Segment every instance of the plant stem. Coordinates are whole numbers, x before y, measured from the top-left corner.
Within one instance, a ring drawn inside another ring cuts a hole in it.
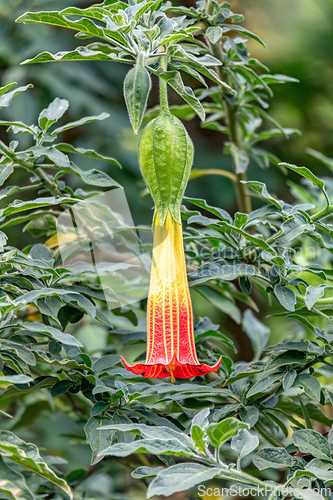
[[[204,170],[192,170],[191,174],[190,175],[190,179],[192,179],[203,176],[210,175],[217,175],[226,177],[230,179],[234,182],[236,182],[236,175],[231,172],[225,170],[215,169],[206,169]]]
[[[245,173],[237,173],[235,159],[234,162],[234,169],[236,177],[236,182],[235,184],[237,200],[239,211],[245,213],[250,213],[252,210],[252,205],[251,198],[248,192],[247,186],[242,182],[247,180]],[[236,107],[224,100],[227,113],[227,118],[229,129],[229,136],[231,141],[235,144],[238,149],[242,149],[241,139],[240,138],[238,125],[237,118],[237,111]]]
[[[275,447],[283,447],[283,445],[268,432],[260,422],[257,422],[254,427],[259,433],[263,437],[271,444]]]
[[[169,112],[168,98],[167,87],[167,82],[162,78],[160,78],[160,105],[161,111],[168,112]],[[164,71],[168,70],[167,69],[167,57],[161,57],[160,60],[160,68]]]
[[[323,218],[333,213],[333,207],[332,205],[328,205],[326,208],[321,211],[311,217],[311,221],[314,222]]]
[[[237,105],[233,105],[225,96],[225,89],[221,86],[223,100],[226,113],[226,119],[229,129],[229,141],[233,143],[239,150],[242,149],[242,144],[237,117]],[[250,213],[252,210],[252,202],[246,185],[241,181],[246,181],[246,173],[237,173],[237,167],[235,159],[233,159],[234,169],[236,178],[235,182],[235,186],[238,210],[243,213]],[[224,56],[220,42],[213,44],[211,44],[208,39],[207,42],[211,49],[212,54],[224,64]],[[219,65],[216,70],[221,80],[227,80],[224,77],[223,71]]]
[[[207,0],[207,4],[206,11],[208,14],[211,13],[213,7],[212,6],[212,0]]]
[[[317,299],[314,305],[316,306],[321,305],[329,306],[333,304],[333,297],[327,297],[325,298],[321,298]],[[296,297],[300,302],[305,303],[305,297],[300,294],[296,293]]]
[[[19,158],[11,151],[9,149],[1,140],[0,143],[0,150],[10,159],[15,163],[36,175],[39,179],[43,181],[48,189],[52,195],[57,196],[62,195],[56,183],[51,181],[47,174],[39,167],[36,168],[34,164],[25,160]]]

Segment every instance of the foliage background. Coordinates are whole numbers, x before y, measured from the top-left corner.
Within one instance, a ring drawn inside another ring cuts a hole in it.
[[[123,164],[123,171],[118,171],[102,161],[98,165],[123,185],[136,223],[149,223],[151,218],[151,199],[141,196],[144,187],[137,164],[137,141],[130,127],[122,95],[122,82],[126,69],[119,65],[103,62],[65,63],[19,66],[20,62],[47,48],[52,52],[74,48],[76,43],[71,33],[49,26],[15,25],[14,20],[24,11],[51,9],[53,2],[46,0],[0,0],[0,85],[15,81],[20,85],[35,84],[28,96],[17,96],[11,107],[3,110],[2,118],[35,122],[40,110],[57,96],[71,101],[67,120],[75,120],[85,115],[97,114],[106,111],[112,116],[107,122],[97,122],[67,133],[63,140],[78,146],[91,147],[106,155],[115,157]],[[291,2],[287,0],[233,0],[233,11],[245,13],[247,27],[263,38],[267,46],[266,50],[251,41],[249,45],[252,55],[259,58],[275,73],[281,73],[300,79],[300,84],[288,84],[276,87],[271,109],[272,114],[283,126],[298,128],[303,132],[303,137],[293,137],[287,142],[280,138],[271,139],[267,147],[283,161],[309,166],[317,176],[325,172],[316,161],[306,154],[306,148],[310,147],[332,157],[333,97],[332,52],[331,48],[333,7],[331,0],[295,0]],[[86,469],[90,460],[90,451],[83,438],[84,418],[80,419],[80,409],[74,407],[68,412],[60,398],[54,400],[45,396],[38,401],[32,397],[11,424],[11,429],[25,440],[36,442],[52,455],[64,457],[68,462],[77,464],[77,469]],[[222,145],[219,133],[201,129],[197,117],[187,125],[196,147],[195,168],[219,168],[232,169],[228,158],[222,156]],[[190,181],[187,192],[188,196],[205,198],[211,205],[221,206],[232,213],[236,210],[234,194],[227,179],[210,177]],[[93,483],[87,478],[88,487],[97,495],[111,490],[120,494],[126,492],[138,499],[137,482],[114,470],[112,476],[103,474],[98,480],[95,474]],[[198,315],[209,315],[214,322],[224,325],[224,332],[234,337],[239,346],[239,358],[245,360],[252,359],[247,345],[241,334],[223,313],[196,298],[194,306]],[[249,169],[249,178],[266,182],[270,191],[286,200],[285,179],[281,171],[272,168],[268,174],[252,163]],[[20,247],[28,245],[30,236],[26,232],[24,242],[16,227],[8,233],[11,245]],[[100,347],[95,345],[96,331],[88,330],[81,332],[87,351],[93,352]],[[277,318],[267,321],[272,331],[271,343],[280,340],[284,334]],[[70,5],[85,7],[91,2],[71,0]],[[83,157],[79,166],[91,169],[91,161]],[[57,10],[68,5],[67,0],[57,0]],[[149,105],[157,104],[156,85]],[[0,128],[0,138],[4,137],[4,129]],[[19,173],[15,182],[21,182]]]

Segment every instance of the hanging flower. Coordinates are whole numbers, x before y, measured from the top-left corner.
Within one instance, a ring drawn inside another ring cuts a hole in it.
[[[172,383],[177,378],[190,378],[218,370],[221,360],[211,367],[199,363],[196,352],[194,338],[192,305],[188,286],[182,235],[182,226],[174,220],[169,210],[164,225],[159,224],[158,214],[156,214],[154,226],[154,240],[150,287],[148,301],[147,330],[147,352],[145,364],[130,365],[122,358],[126,368],[136,374],[140,374],[149,378],[162,378],[171,376]]]
[[[131,366],[122,358],[126,369],[149,378],[164,378],[170,376],[173,382],[177,378],[189,378],[218,370],[221,360],[211,367],[199,363],[195,348],[193,325],[193,313],[187,279],[180,211],[181,204],[193,161],[193,144],[181,121],[169,112],[165,93],[161,81],[161,113],[145,127],[140,140],[139,149],[139,161],[143,177],[155,203],[155,214],[153,227],[154,239],[147,319],[147,354],[145,363]]]

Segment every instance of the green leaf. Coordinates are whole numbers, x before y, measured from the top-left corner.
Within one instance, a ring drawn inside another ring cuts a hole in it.
[[[102,6],[92,6],[84,9],[73,7],[69,7],[64,9],[59,12],[63,16],[67,16],[71,15],[82,16],[90,17],[98,20],[103,21],[104,17],[110,14],[107,8],[103,8]]]
[[[213,44],[217,43],[219,39],[220,39],[223,33],[223,31],[221,27],[219,26],[212,26],[208,27],[205,33],[211,43]]]
[[[280,303],[283,307],[289,311],[295,311],[296,297],[295,292],[291,289],[286,286],[279,284],[277,284],[274,289],[275,294]]]
[[[30,150],[33,154],[35,158],[45,157],[52,161],[56,165],[63,168],[69,168],[70,164],[67,155],[56,149],[52,145],[51,147],[37,146],[33,146]]]
[[[321,385],[317,378],[312,375],[308,374],[299,374],[295,382],[295,385],[298,385],[302,387],[308,396],[312,399],[316,399],[319,403],[321,399]]]
[[[258,409],[254,406],[246,406],[241,409],[240,414],[239,414],[242,420],[243,421],[248,424],[250,428],[254,427],[254,426],[257,422],[259,418],[259,413]]]
[[[150,498],[155,495],[169,496],[176,492],[188,490],[197,484],[213,478],[222,471],[218,468],[210,468],[200,464],[194,463],[183,463],[174,465],[160,472],[157,476],[150,484],[147,491],[147,498]]]
[[[18,83],[17,82],[14,82],[10,83],[2,87],[0,87],[0,97],[14,86]]]
[[[39,128],[33,125],[29,126],[20,121],[10,121],[0,120],[0,125],[7,126],[15,133],[21,132],[24,133],[28,133],[32,135],[36,135],[34,134],[38,133]]]
[[[193,444],[190,438],[184,433],[180,432],[168,427],[162,426],[154,426],[143,424],[112,424],[102,429],[114,430],[123,432],[127,432],[142,436],[144,439],[148,439],[169,440],[177,440],[186,446],[193,447]]]
[[[294,370],[293,370],[286,373],[283,379],[283,387],[285,391],[289,390],[294,384],[295,380],[297,376],[297,372]]]
[[[46,132],[50,126],[54,123],[60,119],[67,110],[69,106],[69,102],[65,99],[61,99],[57,97],[51,102],[47,108],[41,111],[38,118],[38,122],[40,127]]]
[[[100,114],[92,116],[87,116],[73,122],[70,122],[63,126],[59,127],[55,129],[51,132],[51,135],[57,135],[62,132],[85,124],[97,121],[102,121],[110,117],[109,113],[104,112]]]
[[[305,151],[309,154],[323,163],[325,166],[329,168],[332,173],[333,171],[333,159],[326,156],[321,153],[310,148],[309,148]]]
[[[229,150],[231,155],[233,158],[235,166],[235,170],[236,174],[242,174],[246,172],[250,162],[250,159],[248,153],[243,149],[239,148],[233,143],[228,143]]]
[[[7,235],[1,231],[0,232],[0,252],[3,252],[4,250],[5,245],[7,244]]]
[[[14,169],[12,165],[10,164],[6,164],[4,165],[0,165],[0,186],[4,185],[3,184],[9,176],[13,173]]]
[[[11,384],[16,385],[25,384],[33,382],[33,379],[29,376],[21,374],[17,374],[19,375],[8,375],[0,376],[0,387],[6,387]]]
[[[265,184],[261,182],[255,181],[240,181],[244,184],[245,184],[254,191],[262,196],[267,202],[271,203],[275,206],[280,210],[282,209],[284,204],[281,200],[277,200],[269,193]]]
[[[112,418],[106,416],[98,415],[100,416],[90,417],[84,428],[88,444],[90,445],[92,451],[91,466],[99,463],[102,458],[97,455],[103,450],[109,447],[111,444],[113,436],[116,433],[109,430],[104,430],[100,428],[112,423]]]
[[[25,86],[20,87],[10,92],[6,92],[15,85],[16,85],[16,82],[8,84],[4,87],[0,88],[0,109],[3,107],[7,107],[11,104],[13,97],[22,92],[23,92],[29,88],[33,88],[33,84],[29,84]]]
[[[279,165],[287,168],[294,171],[300,175],[308,179],[309,180],[316,186],[321,190],[325,197],[328,206],[330,203],[330,201],[325,189],[324,181],[315,176],[309,169],[305,167],[301,167],[294,165],[286,163],[280,163]]]
[[[283,135],[284,137],[288,137],[291,135],[301,135],[301,133],[298,129],[284,128],[282,130],[277,128],[272,128],[274,129],[266,130],[257,135],[253,141],[251,141],[251,144],[255,144],[271,138]]]
[[[130,70],[127,74],[124,81],[124,88],[123,86],[125,100],[131,123],[135,135],[137,135],[146,111],[148,99],[151,88],[151,79],[147,69],[138,62],[135,67]]]
[[[52,338],[65,345],[83,347],[82,344],[71,335],[63,332],[53,327],[39,323],[35,322],[23,322],[15,325],[16,326],[30,332],[34,333],[38,333],[49,336]]]
[[[72,387],[75,385],[75,382],[71,380],[62,380],[58,382],[52,387],[50,392],[51,392],[52,397],[56,397],[65,393]]]
[[[249,390],[247,394],[247,398],[249,398],[255,395],[264,391],[269,388],[275,383],[282,380],[283,373],[276,373],[274,374],[267,376],[269,377],[264,377],[255,383]]]
[[[73,495],[67,483],[56,475],[41,458],[39,454],[38,449],[34,444],[28,444],[9,431],[0,431],[0,448],[2,451],[4,456],[23,467],[41,476],[54,484],[63,490],[67,494],[70,499],[72,499]]]
[[[119,362],[121,358],[120,357],[119,355],[114,355],[110,354],[112,355],[107,355],[103,356],[95,361],[92,365],[92,370],[93,370],[98,373],[102,373],[106,371]]]
[[[269,370],[287,366],[295,364],[297,365],[301,365],[305,364],[306,360],[306,354],[303,352],[299,352],[296,350],[291,350],[283,353],[277,356],[268,364],[267,369]]]
[[[248,424],[244,423],[237,419],[231,417],[227,418],[216,424],[210,424],[207,428],[206,432],[208,437],[210,441],[214,447],[219,448],[222,444],[236,435],[240,429],[248,429]]]
[[[120,164],[116,159],[102,155],[94,150],[86,149],[78,147],[75,147],[69,144],[65,143],[59,143],[54,146],[56,150],[57,149],[66,153],[71,153],[80,155],[93,158],[94,159],[102,160],[110,163],[114,164],[120,168],[122,168]]]
[[[187,72],[201,81],[203,85],[207,87],[205,81],[197,74],[199,73],[211,80],[227,89],[232,95],[236,92],[225,82],[221,80],[217,73],[212,69],[210,69],[206,66],[218,66],[222,63],[217,59],[209,54],[199,58],[194,56],[178,44],[168,46],[167,53],[172,59],[172,66],[178,67],[182,70]]]
[[[26,293],[20,296],[13,300],[11,308],[16,308],[28,304],[32,302],[36,302],[39,298],[51,296],[61,297],[65,302],[76,306],[79,310],[83,310],[88,314],[94,319],[96,315],[96,311],[94,306],[92,302],[84,296],[76,292],[69,291],[65,289],[47,288],[35,290]],[[29,323],[25,323],[25,327],[28,328]]]
[[[165,470],[164,467],[153,467],[141,466],[143,467],[139,467],[132,472],[131,475],[132,477],[137,479],[148,478],[157,476],[160,471]]]
[[[279,468],[292,467],[294,463],[293,457],[287,453],[287,451],[283,448],[265,448],[260,450],[255,454],[253,458],[253,462],[259,470],[264,470],[270,468],[277,469]]]
[[[40,12],[28,12],[20,16],[16,21],[24,23],[41,23],[48,24],[56,26],[65,27],[76,31],[81,32],[104,39],[108,41],[108,37],[102,27],[97,26],[91,19],[83,18],[73,21],[69,19],[62,16],[59,12],[55,11],[42,11]],[[115,34],[114,36],[118,38],[122,39],[121,35]]]
[[[259,443],[259,438],[251,433],[246,429],[241,429],[236,436],[233,437],[231,441],[231,448],[236,452],[240,459],[248,455],[254,451],[258,447]]]
[[[310,454],[317,458],[324,460],[331,460],[330,449],[329,443],[325,437],[318,432],[311,430],[300,430],[295,432],[294,431],[292,438],[294,443],[299,449],[303,453]]]
[[[246,276],[257,275],[257,271],[252,266],[245,264],[236,264],[230,265],[220,261],[204,264],[195,271],[189,274],[189,278],[191,285],[195,285],[216,279],[220,279],[223,281],[232,281],[236,279],[241,276]]]
[[[297,238],[305,232],[313,231],[315,227],[313,224],[309,224],[308,221],[304,215],[299,213],[294,215],[289,219],[284,222],[281,227],[282,232],[283,232],[282,236],[278,238],[279,243],[281,244],[290,246],[291,241]]]
[[[204,430],[206,429],[209,423],[208,418],[210,411],[210,409],[209,408],[205,408],[195,415],[192,421],[192,426],[195,425],[199,427]]]
[[[304,416],[301,407],[290,398],[285,396],[279,396],[279,399],[276,405],[276,407],[282,410],[287,413],[296,415],[304,419]],[[323,423],[328,426],[332,425],[333,421],[324,414],[317,404],[316,405],[310,402],[305,405],[307,412],[312,420]]]
[[[109,406],[109,402],[107,401],[97,401],[93,406],[91,409],[90,414],[91,417],[95,417],[101,414],[107,410]],[[122,395],[124,394],[122,391]]]
[[[259,359],[261,354],[267,343],[270,332],[270,329],[267,327],[256,318],[251,310],[247,309],[243,316],[242,324],[243,328],[249,337],[254,351],[255,359]]]
[[[35,209],[47,206],[57,205],[61,203],[72,203],[78,201],[73,198],[67,197],[46,197],[42,198],[37,198],[32,201],[22,201],[14,203],[4,209],[0,210],[0,217],[5,216],[11,215],[17,213],[28,210]]]
[[[194,198],[187,197],[183,197],[186,201],[207,211],[214,214],[215,215],[220,219],[224,220],[227,222],[232,223],[232,219],[228,212],[222,209],[215,207],[209,205],[206,201],[206,200]]]
[[[243,27],[239,25],[229,24],[225,24],[223,27],[223,31],[224,33],[230,31],[230,30],[244,34],[242,33],[244,33],[258,42],[265,47],[266,47],[265,43],[263,42],[259,36],[255,34]]]
[[[234,221],[234,225],[237,227],[241,228],[247,223],[248,219],[248,214],[237,212],[235,215]]]
[[[100,187],[116,187],[121,188],[120,184],[109,176],[109,175],[102,170],[95,169],[87,170],[82,170],[72,162],[68,166],[62,167],[63,172],[74,174],[87,184]]]
[[[127,457],[133,453],[145,453],[155,455],[159,455],[163,454],[167,455],[184,456],[193,457],[193,451],[189,448],[185,446],[179,441],[176,439],[165,440],[155,438],[157,439],[142,439],[129,443],[119,443],[111,446],[103,450],[98,454],[98,458],[102,458],[105,456]]]
[[[299,399],[301,409],[303,416],[304,422],[305,420],[306,427],[302,427],[304,428],[313,429],[312,423],[308,412],[306,407],[303,403],[301,397]]]
[[[311,310],[319,298],[320,298],[324,295],[326,286],[324,285],[320,285],[316,287],[309,285],[307,288],[305,295],[305,303],[308,310]]]
[[[54,54],[47,51],[42,52],[33,58],[25,60],[21,64],[26,64],[41,63],[63,61],[75,61],[98,60],[115,61],[130,64],[134,63],[131,59],[127,59],[123,57],[119,57],[113,53],[107,53],[100,51],[96,50],[92,50],[87,47],[78,47],[72,51],[60,51]]]
[[[5,494],[12,500],[34,500],[35,497],[28,487],[25,480],[24,476],[17,472],[13,470],[7,465],[6,465],[0,456],[0,492]]]
[[[203,429],[197,425],[192,425],[191,430],[191,436],[196,446],[200,452],[204,452],[206,448],[205,435],[205,433]]]
[[[164,71],[160,68],[154,71],[150,66],[150,71],[160,78],[164,80],[190,105],[202,121],[206,120],[205,119],[205,112],[203,107],[199,100],[195,96],[193,92],[189,87],[185,87],[180,73],[177,71]]]
[[[204,452],[206,448],[205,430],[209,423],[208,418],[207,418],[210,412],[210,408],[205,408],[195,415],[192,421],[191,430],[191,437],[199,451]]]

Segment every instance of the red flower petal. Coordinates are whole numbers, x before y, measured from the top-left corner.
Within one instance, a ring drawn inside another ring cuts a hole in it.
[[[146,364],[141,364],[131,365],[126,362],[122,356],[121,358],[126,368],[126,369],[137,375],[141,375],[147,378],[164,378],[171,376],[173,382],[175,377],[185,379],[203,375],[210,372],[216,372],[220,365],[222,357],[219,360],[215,365],[211,366],[202,363],[197,365],[176,363],[176,366],[171,364],[167,365],[159,364],[150,365]]]

